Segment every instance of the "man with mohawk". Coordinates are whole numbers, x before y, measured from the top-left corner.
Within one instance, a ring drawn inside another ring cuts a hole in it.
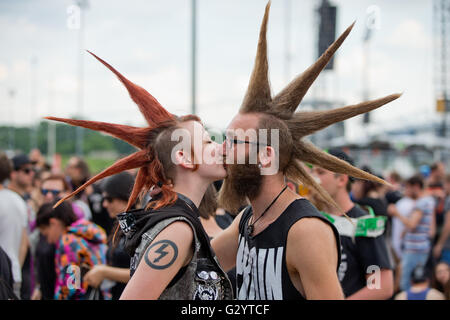
[[[318,165],[331,171],[383,183],[384,181],[352,166],[346,162],[322,151],[302,138],[334,123],[375,109],[399,97],[397,93],[380,99],[328,111],[294,112],[309,88],[352,29],[353,24],[334,42],[316,62],[272,99],[268,76],[266,34],[270,3],[266,7],[260,33],[256,58],[248,89],[239,112],[232,120],[227,131],[226,144],[227,176],[219,194],[219,205],[233,213],[249,199],[251,205],[242,210],[231,225],[211,242],[222,266],[227,270],[236,266],[237,286],[236,299],[343,299],[343,294],[337,275],[340,259],[340,248],[339,235],[335,227],[319,213],[309,201],[286,189],[286,178],[302,183],[315,191],[320,197],[320,201],[343,211],[304,168],[302,162]],[[266,130],[266,139],[258,139],[258,135],[246,134],[251,131]],[[276,173],[266,174],[266,169],[273,168],[275,163]],[[251,158],[256,159],[257,164],[248,163]]]

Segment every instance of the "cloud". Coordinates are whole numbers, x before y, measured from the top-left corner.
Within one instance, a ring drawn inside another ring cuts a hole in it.
[[[8,69],[6,65],[2,64],[0,64],[0,81],[1,81],[5,80],[8,76]]]
[[[430,49],[432,42],[432,37],[426,33],[425,29],[423,24],[416,20],[412,19],[406,19],[399,24],[393,31],[387,39],[387,42],[392,45],[409,49]]]

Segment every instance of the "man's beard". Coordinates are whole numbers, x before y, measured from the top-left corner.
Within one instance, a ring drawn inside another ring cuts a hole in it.
[[[228,166],[228,174],[219,192],[219,206],[233,214],[237,214],[240,207],[247,205],[247,199],[254,199],[261,193],[262,177],[260,170],[256,164],[248,164],[247,160],[245,164],[236,164]]]

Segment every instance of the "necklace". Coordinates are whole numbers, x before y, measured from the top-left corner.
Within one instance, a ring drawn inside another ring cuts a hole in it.
[[[281,191],[275,198],[271,203],[262,213],[258,219],[257,219],[252,223],[247,226],[247,230],[249,235],[251,235],[252,234],[254,230],[254,226],[257,221],[261,219],[264,215],[276,201],[287,188],[287,186],[285,186]],[[253,215],[252,213],[252,217],[253,219]]]

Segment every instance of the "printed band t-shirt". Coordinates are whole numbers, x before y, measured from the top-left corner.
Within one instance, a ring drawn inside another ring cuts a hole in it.
[[[249,219],[252,215],[251,207],[247,208],[242,216],[239,226],[239,242],[236,265],[237,291],[235,295],[238,300],[298,300],[304,298],[292,283],[286,265],[286,255],[287,235],[292,225],[299,220],[306,217],[313,217],[321,219],[331,227],[335,235],[337,246],[338,262],[336,271],[339,264],[340,252],[339,235],[335,227],[326,219],[321,214],[308,200],[303,198],[293,201],[283,213],[271,224],[261,232],[253,237],[249,235],[247,228]]]

